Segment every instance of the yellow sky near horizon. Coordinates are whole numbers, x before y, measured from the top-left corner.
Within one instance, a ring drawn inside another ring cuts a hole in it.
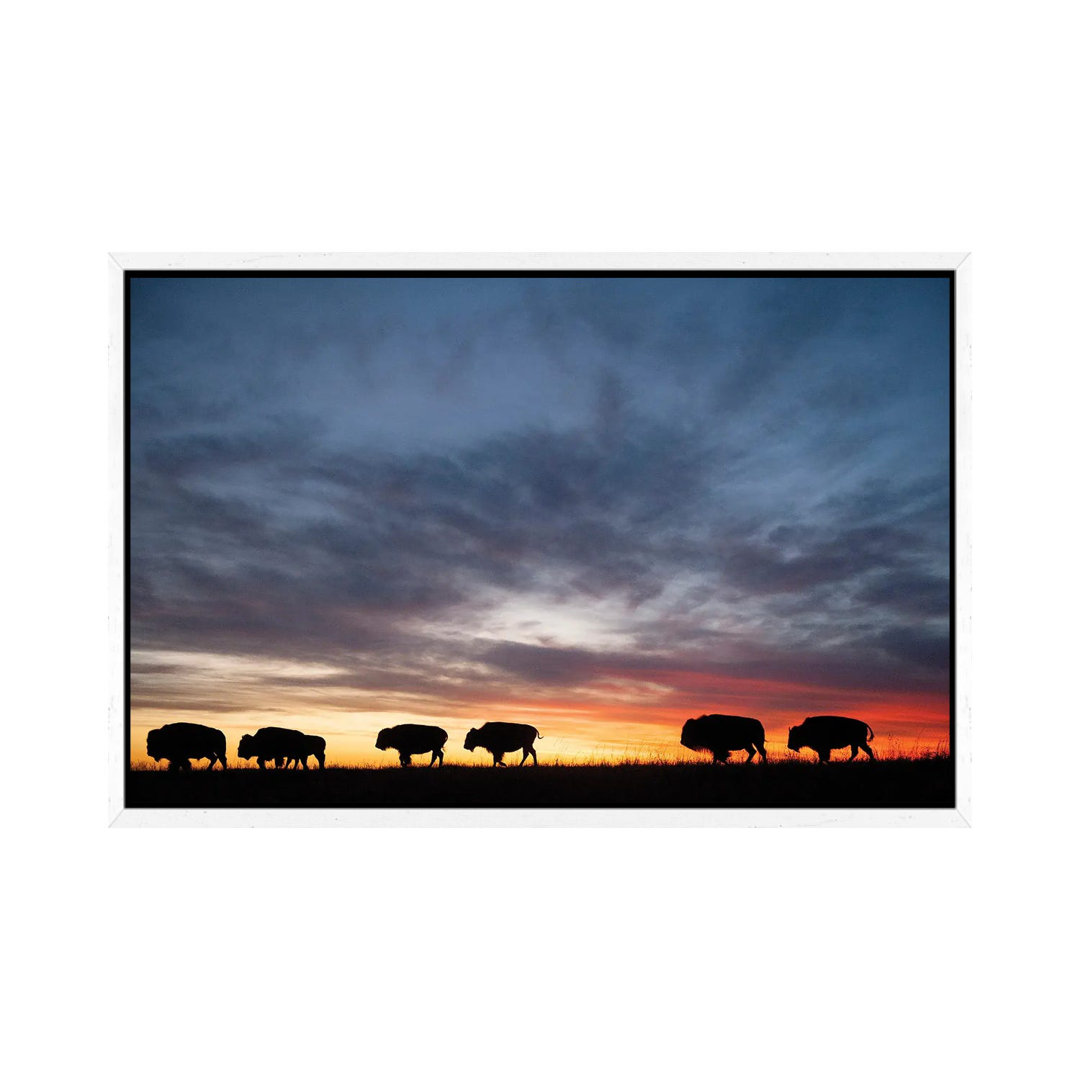
[[[224,714],[146,709],[133,710],[131,720],[131,765],[155,764],[145,754],[146,736],[151,729],[182,720],[218,728],[226,734],[229,765],[246,764],[235,757],[240,736],[266,726],[293,728],[327,738],[327,765],[397,766],[396,753],[374,748],[379,729],[404,722],[437,725],[448,732],[444,759],[450,764],[490,764],[490,755],[479,749],[471,753],[462,748],[467,731],[488,719],[513,720],[534,725],[544,737],[535,744],[540,761],[574,763],[660,757],[675,761],[698,761],[703,756],[684,749],[679,742],[684,715],[644,722],[594,716],[568,718],[543,708],[516,707],[501,715],[456,718],[387,712],[351,713],[335,710],[298,713],[251,711]],[[876,733],[872,747],[878,756],[911,755],[948,749],[948,723],[929,717],[881,726],[881,720],[862,713]],[[803,718],[792,716],[773,718],[761,717],[766,730],[766,752],[775,757],[787,756],[787,728]],[[426,755],[414,758],[414,765],[429,760]],[[517,753],[506,755],[509,762],[520,760]]]
[[[180,720],[224,730],[229,764],[242,764],[235,755],[241,735],[269,726],[292,728],[327,738],[327,764],[372,765],[396,764],[396,754],[374,748],[379,729],[403,723],[436,725],[447,731],[446,762],[464,764],[491,761],[485,751],[466,752],[462,746],[467,731],[488,721],[524,722],[537,727],[543,737],[536,745],[540,760],[572,762],[660,757],[686,761],[700,758],[678,743],[684,720],[705,713],[726,713],[758,717],[766,729],[766,751],[778,757],[786,755],[787,729],[809,715],[831,713],[862,718],[875,730],[874,750],[881,756],[910,755],[948,749],[948,696],[907,694],[885,690],[841,690],[756,679],[726,679],[719,693],[715,678],[698,677],[694,673],[640,670],[632,680],[614,673],[578,688],[524,684],[515,700],[505,700],[503,687],[490,688],[450,671],[434,690],[409,690],[387,677],[388,689],[362,690],[349,685],[348,673],[327,665],[213,654],[134,651],[132,655],[131,764],[154,764],[145,754],[147,731]]]

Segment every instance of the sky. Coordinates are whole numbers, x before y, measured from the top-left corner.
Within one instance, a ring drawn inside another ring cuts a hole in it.
[[[397,764],[373,747],[378,729],[400,722],[436,724],[448,730],[447,762],[476,760],[461,747],[467,730],[487,720],[521,720],[541,730],[540,760],[690,755],[677,745],[683,720],[708,712],[761,718],[770,754],[784,756],[788,728],[810,714],[837,713],[870,721],[880,753],[947,747],[949,720],[949,287],[947,277],[253,277],[133,277],[130,284],[130,596],[132,761],[145,761],[145,731],[181,719],[224,729],[232,760],[240,734],[273,724],[325,735],[328,763]]]

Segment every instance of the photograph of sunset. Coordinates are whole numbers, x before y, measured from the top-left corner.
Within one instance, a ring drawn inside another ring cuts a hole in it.
[[[953,275],[948,272],[487,272],[239,273],[132,271],[126,274],[129,695],[127,801],[134,806],[952,806],[952,471]]]

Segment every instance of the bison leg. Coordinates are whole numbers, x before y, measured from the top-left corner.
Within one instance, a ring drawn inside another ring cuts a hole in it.
[[[762,762],[766,762],[767,760],[766,750],[763,741],[761,744],[757,745],[757,749],[760,756]]]
[[[407,754],[404,752],[399,752],[399,760],[402,768],[407,767],[411,764],[411,755]]]
[[[505,767],[505,763],[502,761],[503,753],[499,752],[492,751],[493,757],[493,767],[500,766]]]
[[[865,740],[864,742],[860,744],[861,749],[865,751],[868,756],[870,760],[875,760],[875,755],[874,753]]]
[[[441,767],[443,756],[443,751],[437,748],[432,750],[431,759],[429,763],[429,768],[434,766],[437,758]]]
[[[534,763],[534,765],[538,765],[538,761],[536,752],[534,746],[529,746],[528,751],[532,756]]]
[[[752,744],[743,748],[747,753],[746,763],[752,761],[755,755],[756,751]]]
[[[831,750],[827,748],[825,749],[821,749],[817,751],[819,756],[819,763],[825,763],[830,761],[831,757]]]

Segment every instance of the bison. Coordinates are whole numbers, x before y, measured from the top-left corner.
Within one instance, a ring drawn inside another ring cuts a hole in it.
[[[466,750],[473,751],[478,745],[493,754],[493,766],[506,765],[502,760],[505,753],[521,749],[523,753],[521,764],[523,767],[531,753],[535,765],[539,765],[534,745],[534,740],[542,737],[534,726],[524,724],[500,722],[487,722],[480,729],[473,728],[468,732],[464,744]]]
[[[265,769],[267,761],[273,761],[279,769],[289,761],[306,769],[308,756],[313,754],[323,769],[325,762],[325,741],[322,737],[309,735],[297,730],[274,727],[260,728],[254,735],[246,734],[241,738],[238,749],[238,757],[247,760],[256,758],[260,769]]]
[[[440,727],[414,724],[402,724],[380,730],[376,740],[376,748],[380,750],[391,748],[398,751],[401,767],[410,766],[412,755],[431,752],[429,767],[434,766],[436,758],[442,766],[444,757],[443,748],[448,738],[448,733]]]
[[[687,720],[683,726],[680,743],[692,751],[707,751],[712,754],[714,763],[726,761],[732,750],[745,749],[748,755],[746,761],[752,760],[755,754],[759,752],[762,761],[766,761],[765,739],[763,726],[758,719],[732,715],[710,714]]]
[[[326,741],[323,737],[316,735],[308,735],[302,733],[304,741],[300,747],[301,757],[290,755],[288,762],[288,767],[292,767],[299,763],[303,768],[307,768],[307,756],[315,756],[320,769],[325,768],[325,755]]]
[[[872,761],[875,756],[868,744],[875,737],[872,728],[861,720],[842,716],[820,715],[808,717],[800,724],[789,729],[788,748],[795,751],[807,747],[817,752],[820,762],[829,762],[832,749],[851,747],[850,761],[855,758],[859,749],[863,750]]]
[[[226,738],[224,732],[207,726],[186,722],[176,722],[150,731],[147,736],[147,754],[157,762],[167,758],[169,771],[191,770],[191,759],[209,758],[208,768],[212,769],[216,761],[220,762],[223,769],[227,769],[226,756]]]

